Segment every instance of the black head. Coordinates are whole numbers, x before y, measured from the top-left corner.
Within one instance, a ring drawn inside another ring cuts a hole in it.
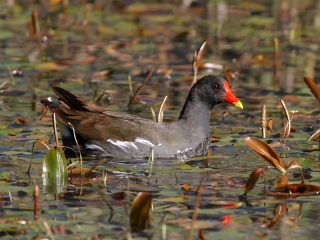
[[[236,106],[236,107],[243,108],[241,102],[235,97],[230,88],[227,82],[224,78],[211,75],[202,78],[195,83],[191,89],[185,104],[180,114],[180,118],[186,118],[191,110],[192,106],[198,105],[210,110],[217,104],[224,103],[229,103]]]
[[[230,88],[228,82],[224,78],[210,75],[202,78],[196,82],[190,91],[189,96],[194,101],[200,101],[208,105],[211,109],[214,105],[222,103],[228,103],[236,106],[237,107],[242,108],[241,102],[235,97]]]

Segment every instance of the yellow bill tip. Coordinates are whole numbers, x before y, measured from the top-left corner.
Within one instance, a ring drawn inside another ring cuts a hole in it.
[[[243,106],[241,102],[239,101],[235,102],[234,101],[233,105],[241,109],[243,109]]]

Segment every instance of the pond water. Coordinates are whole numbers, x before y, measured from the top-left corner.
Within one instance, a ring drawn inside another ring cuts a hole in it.
[[[309,75],[320,88],[319,53],[319,15],[320,5],[318,1],[195,1],[189,6],[187,1],[149,1],[147,5],[137,1],[41,1],[22,1],[2,1],[0,43],[0,110],[1,206],[0,235],[10,240],[13,235],[18,239],[58,239],[67,237],[71,239],[145,239],[236,239],[264,237],[274,239],[309,239],[317,237],[320,224],[319,197],[316,193],[295,198],[288,195],[282,198],[265,195],[263,177],[244,200],[242,196],[250,173],[256,168],[262,168],[267,176],[267,190],[271,191],[281,173],[249,148],[244,141],[245,137],[261,138],[261,106],[266,103],[268,119],[273,117],[273,128],[264,141],[272,145],[287,167],[293,159],[303,168],[306,183],[320,186],[320,151],[306,151],[318,143],[306,141],[320,126],[320,108],[318,102],[302,79]],[[98,170],[94,177],[69,176],[69,184],[54,194],[42,183],[42,164],[48,149],[36,142],[30,175],[26,174],[36,139],[45,141],[50,147],[54,146],[51,117],[40,104],[40,99],[55,96],[50,86],[60,86],[88,100],[96,100],[103,96],[98,103],[114,111],[135,114],[152,120],[151,105],[157,114],[164,97],[168,96],[164,113],[164,121],[175,121],[190,89],[193,77],[192,62],[194,53],[208,36],[208,40],[197,78],[210,74],[225,76],[224,66],[237,77],[231,79],[232,90],[245,106],[243,110],[224,104],[214,107],[211,115],[212,151],[210,157],[197,157],[186,162],[175,160],[155,160],[149,177],[151,164],[141,160],[105,159],[86,159],[83,168]],[[130,232],[128,209],[138,192],[152,192],[153,198],[149,228],[139,233]],[[129,109],[128,104],[131,95],[128,80],[131,75],[133,92],[139,87],[150,71],[154,71],[151,78]],[[279,98],[284,99],[292,121],[290,137],[283,139],[285,120]],[[39,202],[39,218],[34,220],[33,193],[35,184],[40,187]],[[289,173],[289,183],[300,183],[299,170],[293,168]],[[196,204],[200,204],[195,221],[191,221]],[[195,191],[200,184],[203,190],[198,199]],[[279,40],[279,51],[274,55],[274,43]],[[104,197],[115,210],[110,211]],[[276,72],[273,64],[276,55]]]

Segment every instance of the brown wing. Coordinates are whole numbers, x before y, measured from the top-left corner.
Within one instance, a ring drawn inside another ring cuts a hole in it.
[[[75,95],[64,89],[59,87],[52,87],[53,90],[56,94],[61,105],[74,110],[84,111],[97,112],[101,113],[102,112],[106,111],[107,109],[91,102],[84,99],[76,95]]]
[[[116,139],[122,141],[134,141],[137,136],[144,138],[157,145],[158,143],[158,133],[163,128],[162,124],[155,123],[154,121],[146,119],[136,116],[123,114],[111,111],[103,107],[97,105],[73,94],[59,87],[54,87],[53,90],[57,94],[60,106],[55,111],[56,115],[63,124],[67,125],[71,124],[80,135],[85,138],[103,142],[105,142],[109,139]]]

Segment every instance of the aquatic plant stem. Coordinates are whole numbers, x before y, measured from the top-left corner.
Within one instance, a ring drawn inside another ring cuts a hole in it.
[[[266,129],[267,125],[266,116],[266,106],[267,105],[263,104],[261,110],[261,126],[262,134],[262,138],[266,138]]]
[[[30,163],[28,168],[27,173],[28,175],[30,172],[31,166],[33,161],[34,153],[35,143],[39,142],[45,146],[45,148],[46,146],[48,150],[50,149],[49,146],[42,141],[40,141],[39,139],[35,141],[32,146],[32,150]]]
[[[152,175],[152,171],[154,160],[154,149],[152,148],[151,147],[150,152],[148,163],[151,163],[148,177],[148,184],[150,181],[150,179]]]
[[[196,82],[198,70],[197,65],[197,51],[195,51],[194,54],[192,67],[193,71],[193,79],[192,84],[193,86]]]
[[[75,130],[73,126],[69,121],[68,124],[71,128],[72,128],[73,132],[74,139],[76,143],[79,153],[80,163],[80,175],[82,176],[82,156],[81,152],[77,139]],[[82,177],[80,177],[80,182],[82,178]]]
[[[109,208],[111,212],[111,214],[113,214],[114,210],[112,206],[111,206],[106,198],[103,194],[93,182],[94,181],[90,181],[90,182],[96,190],[100,196],[104,201]]]
[[[167,214],[166,212],[161,221],[162,225],[162,240],[166,240],[167,238],[166,234],[167,236],[167,227],[165,222],[167,215]]]
[[[34,220],[37,220],[38,218],[38,203],[39,191],[39,187],[36,185],[35,184],[34,191],[34,213],[33,211],[34,215]]]
[[[128,80],[130,93],[130,97],[133,97],[133,91],[132,84],[131,75],[128,75]]]
[[[274,48],[273,61],[274,73],[274,77],[273,82],[274,88],[276,91],[279,87],[278,79],[277,75],[278,65],[279,46],[279,42],[277,37],[275,37],[273,41],[274,43]]]
[[[128,105],[129,106],[131,106],[135,99],[140,93],[142,90],[142,89],[147,83],[150,79],[154,71],[153,68],[149,73],[147,77],[144,80],[140,86],[132,97]]]
[[[58,141],[57,127],[56,124],[57,126],[55,112],[53,109],[52,115],[53,127],[54,130],[55,142],[57,148],[59,146]]]
[[[320,91],[319,89],[312,79],[313,78],[311,78],[307,76],[305,78],[304,76],[304,81],[307,86],[308,86],[312,93],[319,102],[320,100]]]
[[[196,200],[194,208],[194,210],[191,222],[190,230],[188,236],[187,240],[191,240],[193,239],[194,227],[195,222],[197,217],[197,214],[200,203],[201,192],[201,188],[204,177],[204,173],[202,173],[202,174],[199,185],[196,191]]]
[[[227,66],[224,65],[223,68],[223,70],[225,78],[230,85],[231,80],[230,75],[231,74],[229,74]]]
[[[8,70],[10,77],[10,79],[12,83],[12,85],[15,85],[15,81],[14,76],[12,72],[12,70],[10,66],[6,64],[6,66]],[[0,89],[5,86],[5,84],[9,81],[7,81],[3,82],[0,86]]]
[[[151,112],[154,122],[158,121],[156,119],[156,117],[155,112],[153,108],[151,106],[150,109],[151,107]]]
[[[48,221],[42,221],[42,224],[46,231],[46,235],[52,240],[53,240],[55,239],[50,227],[47,222]]]
[[[1,188],[0,201],[0,206],[2,206],[3,202],[4,188],[4,183],[2,180]]]
[[[165,103],[167,99],[167,97],[166,95],[161,105],[158,116],[158,121],[159,123],[163,123],[163,119],[164,109]]]
[[[287,121],[287,123],[284,130],[283,138],[288,138],[291,130],[291,120],[287,109],[285,103],[282,99],[279,99],[282,106],[284,110]]]

